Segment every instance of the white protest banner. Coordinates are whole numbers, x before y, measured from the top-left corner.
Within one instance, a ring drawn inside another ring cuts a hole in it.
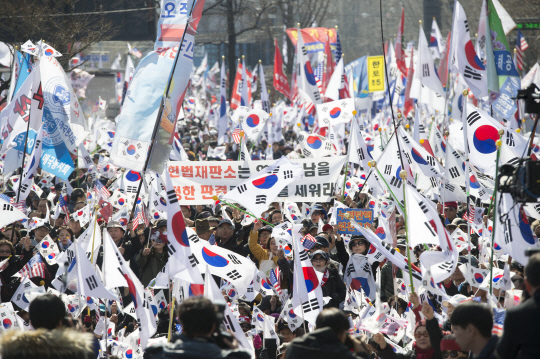
[[[213,161],[205,162],[183,161],[169,161],[168,166],[169,173],[180,205],[207,204],[214,204],[212,196],[228,192],[257,172],[275,162],[270,160],[262,161],[249,161],[249,167],[245,167],[244,161]],[[344,164],[346,156],[300,159],[290,161],[301,165],[304,171],[304,178],[285,187],[277,197],[280,202],[286,199],[295,202],[325,202],[330,200],[334,190],[336,181]]]

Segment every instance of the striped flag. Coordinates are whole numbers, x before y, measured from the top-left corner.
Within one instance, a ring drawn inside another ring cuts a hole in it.
[[[30,260],[16,275],[25,278],[31,278],[36,277],[45,278],[45,267],[40,255],[38,251]]]
[[[280,297],[282,294],[280,279],[280,274],[279,267],[275,267],[277,268],[271,270],[270,273],[269,278],[270,282]]]
[[[503,326],[505,318],[506,313],[505,309],[494,308],[494,324],[492,330],[492,334],[501,336],[503,332]]]
[[[308,234],[306,234],[301,240],[303,246],[306,250],[310,250],[314,247],[317,242],[317,241],[312,235]]]
[[[95,191],[102,199],[107,200],[111,195],[110,191],[100,182],[102,181],[97,180],[95,183],[94,187]]]
[[[516,65],[518,69],[523,70],[523,51],[525,51],[529,46],[527,42],[520,31],[518,29],[518,32],[516,42],[516,54],[515,59]]]
[[[133,222],[133,230],[135,231],[139,225],[140,224],[143,222],[142,215],[138,205],[137,205],[135,209],[134,217]]]
[[[70,214],[68,208],[67,186],[64,184],[61,194],[59,197],[59,205],[62,210],[65,214],[64,223],[66,226],[69,221],[69,216]]]
[[[241,137],[242,129],[241,125],[238,125],[234,131],[232,133],[232,137],[235,143],[238,144],[241,142]]]

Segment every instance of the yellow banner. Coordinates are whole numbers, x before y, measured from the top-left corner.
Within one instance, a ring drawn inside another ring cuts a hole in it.
[[[384,74],[384,56],[372,56],[367,58],[368,85],[369,92],[384,91],[385,87]]]

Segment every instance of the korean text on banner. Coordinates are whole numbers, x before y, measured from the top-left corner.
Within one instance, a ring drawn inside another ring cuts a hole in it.
[[[372,209],[359,209],[341,208],[337,208],[337,217],[338,233],[343,234],[362,235],[358,230],[353,227],[348,218],[346,218],[346,213],[360,225],[365,228],[370,228],[373,221],[373,215],[374,213]]]
[[[268,159],[268,161],[250,161],[249,167],[245,167],[243,161],[212,162],[172,161],[168,163],[168,168],[176,194],[181,205],[203,204],[210,204],[214,203],[212,196],[228,192],[257,172],[275,162]],[[304,178],[285,187],[278,196],[278,201],[288,200],[298,202],[329,201],[334,192],[336,182],[345,160],[345,156],[315,159],[317,158],[291,160],[295,163],[301,164],[304,171]]]
[[[372,56],[367,58],[368,78],[368,86],[369,92],[384,91],[385,87],[384,74],[384,56]]]

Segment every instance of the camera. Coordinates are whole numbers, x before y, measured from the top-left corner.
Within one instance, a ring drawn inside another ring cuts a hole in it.
[[[524,100],[525,104],[525,112],[528,113],[540,114],[540,90],[533,82],[527,89],[519,90],[515,99]]]
[[[509,193],[516,202],[526,203],[529,202],[537,202],[540,197],[540,161],[534,161],[529,157],[524,157],[516,160],[515,164],[505,164],[499,168],[499,175],[497,176],[498,184],[498,191],[502,193]]]
[[[220,303],[215,305],[216,309],[216,315],[215,330],[213,334],[212,333],[212,338],[219,347],[223,349],[231,349],[224,341],[224,339],[232,343],[234,339],[230,333],[226,331],[224,323],[225,321],[224,311],[225,309],[225,304]]]

